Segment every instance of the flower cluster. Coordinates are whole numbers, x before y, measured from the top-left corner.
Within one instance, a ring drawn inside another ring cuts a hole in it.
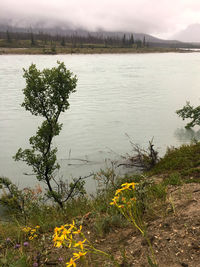
[[[116,206],[126,219],[132,224],[144,235],[143,226],[143,224],[139,214],[140,214],[140,210],[139,212],[138,208],[135,196],[135,188],[137,184],[138,183],[131,182],[133,183],[125,183],[121,185],[121,188],[116,190],[115,195],[110,204]]]
[[[35,226],[37,227],[33,228],[27,226],[27,227],[22,228],[22,231],[26,233],[28,236],[29,240],[32,240],[38,237],[38,233],[39,235],[38,231],[40,227],[41,226]]]
[[[121,185],[121,188],[116,190],[115,195],[110,204],[116,206],[123,215],[132,225],[138,229],[147,242],[151,251],[152,256],[152,260],[149,256],[150,260],[154,263],[150,266],[157,266],[156,260],[152,246],[150,241],[147,235],[144,223],[141,216],[141,212],[139,206],[136,201],[135,195],[136,191],[136,187],[137,183],[131,182],[133,183],[125,183]]]
[[[85,237],[85,235],[81,232],[82,228],[81,224],[79,228],[75,226],[75,222],[73,220],[72,224],[67,224],[63,225],[60,227],[56,227],[54,230],[54,237],[53,235],[54,246],[57,247],[66,246],[75,250],[76,252],[73,253],[73,257],[66,264],[67,267],[73,266],[74,267],[76,266],[76,261],[80,259],[83,259],[86,254],[87,254],[89,247],[90,247],[89,242]]]
[[[133,195],[133,190],[135,189],[136,183],[132,182],[133,183],[125,183],[121,185],[121,188],[116,190],[114,198],[113,198],[111,203],[110,201],[110,205],[114,205],[120,209],[125,208],[128,206],[130,207],[136,200],[136,198],[130,196]]]
[[[78,227],[76,226],[74,221],[73,220],[72,224],[67,224],[63,225],[60,227],[56,227],[54,230],[53,240],[54,242],[54,246],[60,248],[58,247],[64,246],[69,248],[73,250],[73,257],[66,263],[66,267],[72,267],[70,266],[76,267],[76,261],[79,260],[83,261],[84,260],[87,253],[92,253],[101,255],[105,257],[114,262],[115,265],[118,266],[113,258],[113,257],[105,252],[97,249],[93,246],[91,242],[87,239],[82,231],[82,224]]]

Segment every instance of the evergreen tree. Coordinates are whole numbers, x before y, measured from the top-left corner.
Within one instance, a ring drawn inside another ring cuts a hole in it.
[[[126,35],[124,34],[122,39],[122,43],[123,47],[126,46]]]
[[[31,30],[31,34],[30,38],[31,42],[31,46],[35,46],[36,44],[33,32]]]
[[[138,40],[135,41],[137,42],[135,42],[137,46],[137,48],[141,48],[142,46],[142,42],[139,38]]]
[[[130,44],[133,45],[134,43],[134,38],[132,33],[130,39]]]
[[[6,39],[8,43],[11,43],[12,42],[9,31],[7,29],[6,34]]]
[[[146,40],[144,35],[143,41],[143,45],[145,48],[146,44]]]
[[[65,41],[65,37],[62,37],[61,44],[61,46],[65,46],[66,45]]]

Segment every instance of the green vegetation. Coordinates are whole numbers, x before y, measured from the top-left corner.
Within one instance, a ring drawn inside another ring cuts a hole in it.
[[[160,207],[164,200],[166,195],[163,196],[158,185],[153,182],[149,183],[144,177],[138,176],[131,176],[123,178],[119,178],[114,185],[110,183],[106,190],[99,190],[96,196],[92,200],[89,196],[84,196],[71,199],[64,205],[62,210],[57,208],[55,204],[47,205],[42,190],[38,187],[34,189],[25,189],[20,191],[20,196],[24,196],[23,200],[24,204],[23,210],[19,209],[18,205],[14,206],[15,202],[10,203],[5,201],[7,199],[14,199],[18,196],[6,193],[0,202],[8,206],[7,212],[10,222],[1,223],[0,226],[2,253],[0,259],[3,266],[14,266],[16,257],[20,264],[23,261],[24,266],[31,266],[36,262],[43,265],[45,261],[50,263],[55,262],[61,266],[65,266],[65,262],[70,260],[71,255],[70,251],[62,249],[59,252],[57,248],[52,249],[53,239],[52,241],[53,229],[58,226],[70,224],[74,218],[77,225],[84,225],[84,233],[91,242],[95,242],[96,239],[100,239],[115,230],[130,227],[130,224],[117,208],[110,205],[116,189],[121,189],[121,183],[128,181],[141,181],[134,194],[137,199],[137,207],[138,211],[137,222],[140,215],[140,219],[146,226],[146,221],[152,214],[152,209]],[[87,259],[89,267],[96,260],[102,267],[108,260],[106,257],[102,259],[97,253]],[[59,255],[61,254],[64,261],[59,263]],[[31,229],[37,229],[37,232],[31,233]],[[121,243],[121,249],[124,249],[124,245]],[[104,247],[103,251],[109,254]],[[99,247],[97,242],[96,247]]]
[[[181,109],[176,111],[176,112],[183,120],[187,119],[191,119],[191,122],[187,123],[188,124],[184,127],[187,129],[189,129],[195,126],[196,125],[200,126],[200,106],[197,106],[195,109],[193,106],[192,107],[188,101],[185,106]]]
[[[26,80],[26,87],[23,91],[25,97],[22,106],[33,115],[37,116],[41,116],[45,119],[35,135],[29,139],[31,149],[24,149],[26,150],[19,149],[14,158],[18,161],[20,160],[26,162],[27,165],[31,166],[36,177],[40,182],[44,182],[48,188],[47,195],[55,201],[62,207],[67,198],[69,193],[64,185],[64,182],[55,180],[55,174],[60,167],[57,161],[56,152],[57,154],[57,148],[52,148],[52,144],[53,138],[59,134],[63,126],[58,121],[60,114],[69,108],[69,104],[68,100],[70,93],[76,92],[75,90],[77,79],[75,76],[73,77],[71,72],[67,70],[64,63],[58,63],[58,68],[46,69],[42,71],[38,70],[34,64],[31,65],[28,70],[24,70],[24,77]],[[53,187],[52,183],[56,185]]]
[[[185,145],[183,145],[178,148],[173,147],[168,149],[165,155],[158,163],[150,172],[153,175],[157,174],[155,175],[163,174],[167,176],[167,179],[173,183],[171,184],[175,183],[180,184],[181,181],[189,183],[190,182],[200,182],[199,176],[200,172],[200,157],[199,159],[200,151],[200,142],[196,142],[191,144]],[[174,182],[171,181],[174,180]]]
[[[145,36],[143,42],[140,40],[134,40],[133,34],[124,34],[123,37],[117,36],[105,36],[96,34],[80,35],[76,33],[69,35],[69,34],[64,36],[60,35],[53,35],[42,33],[37,34],[32,32],[28,33],[23,32],[19,33],[12,32],[6,31],[8,32],[0,32],[0,47],[24,48],[35,47],[47,49],[52,46],[57,47],[80,48],[103,48],[103,47],[107,48],[111,47],[120,48],[126,47],[133,48],[140,48],[149,46],[145,41]]]
[[[135,40],[133,34],[124,34],[122,38],[118,37],[113,37],[91,36],[92,35],[84,36],[73,35],[71,36],[53,36],[45,34],[39,33],[41,34],[27,33],[15,33],[7,31],[6,33],[0,33],[0,54],[65,54],[82,53],[82,54],[105,53],[143,53],[166,52],[184,52],[184,50],[180,50],[174,47],[172,48],[150,46],[146,40],[144,35],[143,40]]]
[[[74,220],[78,230],[81,224],[84,235],[94,248],[102,251],[109,255],[110,259],[103,257],[97,253],[92,253],[87,246],[87,255],[84,255],[81,262],[75,257],[77,266],[106,266],[106,263],[110,262],[110,266],[115,266],[117,258],[109,249],[110,245],[105,244],[103,248],[97,240],[105,240],[106,236],[111,235],[116,238],[114,232],[118,237],[118,232],[135,226],[140,228],[142,234],[147,241],[146,246],[150,246],[146,253],[146,264],[148,261],[149,266],[156,266],[156,257],[154,254],[155,246],[151,238],[152,233],[149,230],[149,223],[159,218],[165,218],[175,211],[175,205],[172,198],[168,197],[168,189],[172,186],[176,188],[188,183],[189,182],[200,182],[200,172],[197,171],[200,164],[198,157],[200,150],[200,143],[195,143],[189,145],[185,145],[178,148],[169,149],[164,157],[149,171],[144,175],[127,175],[123,177],[117,176],[113,167],[98,172],[93,178],[98,179],[100,186],[95,196],[91,197],[85,195],[73,196],[70,200],[63,204],[63,208],[60,210],[56,204],[46,204],[47,197],[39,185],[34,189],[28,188],[20,190],[11,183],[7,183],[11,189],[6,191],[4,177],[0,180],[3,192],[0,203],[6,206],[6,213],[3,218],[9,218],[9,222],[1,222],[0,227],[1,244],[2,252],[0,258],[2,266],[31,266],[36,262],[35,266],[44,266],[46,261],[49,264],[55,263],[59,266],[65,266],[67,261],[69,263],[73,253],[79,253],[76,251],[72,253],[63,244],[62,248],[52,248],[53,241],[52,238],[54,228],[69,224]],[[30,231],[25,233],[23,229],[27,227],[34,230],[38,225],[36,236],[30,240]],[[126,240],[118,244],[118,248],[122,251],[126,250]],[[133,261],[132,255],[126,256],[122,260],[128,264],[126,266]],[[83,240],[78,238],[73,240],[74,244],[81,240]],[[134,190],[129,190],[131,184],[134,184]],[[116,261],[112,265],[112,259]],[[123,263],[118,260],[118,264]]]
[[[177,44],[156,43],[148,42],[145,35],[140,37],[140,39],[136,39],[134,35],[130,33],[126,33],[122,35],[109,36],[106,34],[96,33],[80,34],[76,32],[72,32],[65,35],[59,35],[49,34],[41,32],[37,33],[27,30],[27,32],[0,32],[0,54],[56,54],[81,53],[85,54],[102,53],[138,53],[171,52],[188,52],[188,50],[177,49]],[[186,44],[178,44],[183,48],[187,49],[188,46],[197,47],[193,44]]]

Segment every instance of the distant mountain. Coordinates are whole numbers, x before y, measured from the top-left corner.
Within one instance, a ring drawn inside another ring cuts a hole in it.
[[[143,41],[145,37],[146,44],[147,42],[149,46],[158,47],[163,47],[180,48],[195,47],[197,46],[191,44],[192,40],[190,43],[186,43],[179,41],[176,40],[179,38],[175,38],[172,40],[166,40],[154,37],[154,36],[147,34],[143,33],[125,32],[117,32],[105,31],[101,29],[97,31],[89,31],[85,30],[87,29],[70,27],[71,26],[66,24],[58,25],[60,24],[50,27],[45,26],[41,23],[39,23],[33,27],[29,27],[25,28],[26,27],[10,26],[4,23],[0,24],[0,33],[3,32],[5,33],[7,31],[15,33],[29,33],[41,34],[39,33],[48,34],[54,36],[71,36],[75,35],[79,36],[83,36],[87,37],[88,35],[100,38],[110,38],[108,37],[117,38],[123,38],[124,34],[125,34],[127,39],[129,39],[133,33],[134,41],[139,40]],[[200,44],[196,45],[200,48]],[[200,29],[200,24],[198,24],[199,26],[199,31]]]
[[[29,32],[38,33],[42,32],[44,33],[52,35],[58,35],[67,36],[72,35],[87,36],[88,34],[93,36],[104,37],[102,38],[109,37],[114,37],[123,38],[124,34],[128,37],[130,37],[132,33],[133,34],[135,40],[139,40],[143,41],[144,37],[145,37],[146,42],[157,43],[178,43],[178,41],[170,40],[166,40],[160,39],[148,34],[143,33],[125,32],[114,32],[101,30],[93,31],[88,31],[84,29],[81,28],[73,29],[69,26],[65,25],[60,26],[60,25],[52,27],[47,27],[40,25],[28,28],[15,26],[9,26],[4,24],[0,24],[0,32],[5,32],[7,31],[12,32],[31,33]]]
[[[200,24],[193,24],[189,25],[186,29],[179,32],[175,34],[172,38],[173,38],[180,41],[185,42],[199,42],[200,44]]]
[[[143,41],[144,37],[146,42],[155,43],[164,43],[168,44],[173,43],[180,43],[179,41],[173,40],[164,40],[153,36],[148,34],[143,33],[121,32],[113,32],[103,31],[99,31],[95,33],[97,34],[101,34],[100,33],[105,37],[112,37],[116,36],[122,38],[125,33],[127,36],[131,36],[132,33],[133,35],[135,40],[139,40]]]

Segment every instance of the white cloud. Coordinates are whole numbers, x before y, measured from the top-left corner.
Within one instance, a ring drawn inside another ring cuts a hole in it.
[[[103,0],[99,1],[91,0],[26,0],[0,0],[0,18],[5,19],[9,18],[14,22],[20,23],[29,21],[29,23],[33,24],[41,19],[51,24],[55,22],[66,23],[71,23],[72,25],[85,27],[90,30],[94,30],[97,28],[103,28],[109,30],[133,31],[164,35],[172,33],[192,23],[200,23],[200,0],[115,0]]]

